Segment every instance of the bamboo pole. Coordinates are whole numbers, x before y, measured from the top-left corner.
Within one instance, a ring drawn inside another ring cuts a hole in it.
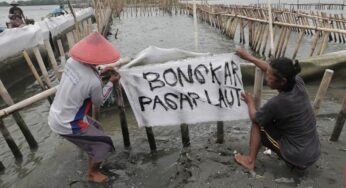
[[[253,38],[251,49],[256,52],[256,48],[258,40],[260,33],[260,24],[255,22],[253,25],[253,29],[252,27],[253,30],[252,34],[253,34],[252,38]]]
[[[267,38],[268,34],[266,31],[265,33],[267,26],[263,24],[261,30],[261,34],[258,45],[257,45],[256,49],[257,53],[260,53],[261,49],[263,43],[266,43]]]
[[[269,25],[268,27],[268,31],[266,32],[265,33],[266,36],[263,38],[265,38],[264,43],[264,45],[262,49],[262,53],[260,54],[265,55],[265,52],[266,50],[269,37]]]
[[[315,114],[317,114],[320,108],[320,106],[326,93],[332,78],[334,71],[329,69],[326,69],[322,80],[319,88],[316,95],[313,105],[313,109]]]
[[[80,37],[78,37],[77,31],[74,29],[72,32],[73,37],[75,42],[77,43],[78,42]]]
[[[193,20],[194,28],[193,26],[194,30],[194,36],[195,50],[198,50],[199,46],[198,28],[197,21],[197,11],[196,2],[197,1],[193,0]]]
[[[310,51],[309,56],[310,58],[313,54],[315,50],[317,43],[317,42],[319,38],[320,31],[317,31],[315,34],[312,45]]]
[[[190,145],[189,131],[188,126],[187,124],[182,124],[180,125],[181,131],[182,141],[183,147],[189,147]]]
[[[235,17],[233,27],[231,29],[231,38],[234,40],[237,28],[238,24],[238,19],[236,18]]]
[[[60,55],[60,57],[66,58],[65,57],[65,53],[62,43],[61,39],[58,39],[57,42]]]
[[[70,2],[70,0],[67,0],[68,6],[72,15],[74,19],[74,23],[75,29],[77,33],[77,37],[76,40],[79,41],[81,36],[81,34],[78,26],[79,22],[78,22],[74,11]]]
[[[5,169],[5,167],[1,161],[0,162],[0,172],[3,172]]]
[[[275,49],[276,49],[275,53],[273,50],[272,52],[274,56],[274,57],[278,57],[278,52],[279,52],[281,48],[280,49],[282,42],[282,41],[285,35],[286,31],[286,27],[282,28],[277,42],[276,45]]]
[[[60,81],[60,76],[58,72],[58,67],[55,57],[54,53],[50,44],[48,40],[44,40],[44,44],[46,48],[51,64],[55,74]]]
[[[328,42],[328,40],[329,32],[325,32],[325,36],[323,38],[321,45],[320,50],[318,54],[321,55],[323,54],[327,46]]]
[[[32,135],[26,124],[19,113],[18,112],[14,112],[16,113],[13,113],[13,117],[18,125],[23,134],[27,141],[31,149],[33,149],[37,148],[37,143],[33,136]],[[9,106],[13,105],[14,103],[14,102],[9,94],[7,90],[3,84],[1,80],[0,81],[0,94],[4,102]]]
[[[223,33],[227,36],[229,36],[228,33],[229,23],[231,18],[227,19],[227,20],[225,24],[224,29],[222,32]]]
[[[244,30],[244,24],[243,19],[240,19],[240,43],[244,43],[243,44],[245,43]]]
[[[96,105],[92,105],[92,118],[98,121],[100,120],[100,107],[94,106]]]
[[[333,32],[329,34],[332,35],[333,35],[334,42],[337,42],[337,33]],[[330,28],[334,28],[335,22],[336,21],[331,21],[329,26]],[[331,20],[332,20],[332,16],[330,13],[329,18]]]
[[[5,126],[3,122],[2,118],[0,118],[0,130],[4,138],[12,153],[16,159],[22,159],[22,154],[15,142],[10,134],[10,133],[6,127]],[[1,164],[0,166],[0,172],[1,170]]]
[[[346,26],[345,22],[342,22],[341,24],[342,26],[342,30],[346,30]],[[346,34],[345,33],[343,34],[344,38],[344,44],[346,41],[345,36]],[[344,20],[343,14],[340,14],[341,19]]]
[[[64,56],[61,57],[61,63],[60,61],[61,67],[62,72],[63,71],[66,63],[66,60]],[[60,74],[60,71],[59,72]]]
[[[257,28],[256,25],[257,27],[257,22],[253,22],[252,24],[252,28],[250,29],[252,29],[251,36],[252,34],[251,38],[252,42],[251,43],[251,49],[254,49],[255,41],[256,32]]]
[[[114,86],[116,90],[117,94],[118,101],[117,101],[119,109],[119,113],[121,126],[123,138],[124,146],[127,148],[129,148],[131,145],[130,141],[128,128],[126,116],[125,109],[125,107],[122,92],[123,92],[122,87],[119,83],[118,84]]]
[[[90,34],[91,30],[91,28],[90,30],[91,26],[89,26],[89,21],[88,20],[90,19],[86,20],[85,20],[84,24],[85,36],[88,36]]]
[[[287,31],[288,33],[287,32],[287,37],[285,39],[282,52],[281,55],[281,57],[285,56],[286,51],[290,37],[292,31],[288,29]]]
[[[25,58],[27,63],[35,78],[40,86],[42,90],[46,90],[45,89],[44,85],[38,73],[31,60],[26,50],[23,51],[24,58]]]
[[[338,23],[338,29],[343,30],[345,30],[344,26],[343,28],[343,23],[339,21],[336,23]],[[345,39],[344,34],[340,34],[339,32],[339,36],[341,37],[340,41],[344,43],[346,42]],[[339,15],[337,14],[334,16],[339,20]]]
[[[263,39],[263,34],[264,24],[259,24],[259,27],[257,37],[255,43],[255,51],[258,53],[260,49],[258,48],[261,47],[261,41],[263,40],[262,37]]]
[[[253,39],[252,38],[252,34],[253,22],[252,21],[248,21],[248,34],[249,38],[248,36],[249,44],[249,46],[252,47],[252,43]]]
[[[88,26],[88,34],[90,34],[91,33],[93,28],[92,29],[93,24],[92,26],[92,20],[90,18],[87,20]]]
[[[66,35],[68,42],[69,49],[71,50],[75,43],[74,37],[72,32],[68,32]]]
[[[295,59],[297,55],[297,53],[301,45],[303,37],[304,37],[304,33],[305,32],[301,31],[298,39],[297,45],[293,53],[292,59]]]
[[[342,38],[340,33],[334,33],[338,36],[337,37],[340,44],[342,42]],[[337,29],[341,29],[340,26],[339,22],[336,20],[335,21],[334,25]],[[334,15],[335,20],[337,17],[339,15],[335,14]]]
[[[273,26],[272,15],[271,8],[271,4],[270,0],[267,0],[268,12],[268,20],[269,28],[270,40],[271,52],[274,53],[275,51],[274,45]]]
[[[259,108],[261,105],[261,97],[263,85],[263,74],[262,70],[257,67],[256,66],[255,72],[255,76],[254,89],[253,94],[254,92],[254,100],[256,109],[260,109]]]
[[[155,137],[153,132],[152,127],[145,127],[148,140],[151,151],[152,152],[156,151],[156,142]]]
[[[216,143],[222,144],[224,141],[224,122],[222,121],[217,121],[217,138]]]
[[[341,109],[337,117],[335,124],[330,140],[333,141],[338,141],[340,135],[344,126],[346,119],[346,95],[345,95],[343,100]]]
[[[80,36],[79,40],[83,39],[85,37],[85,33],[84,24],[83,23],[85,22],[79,22],[78,26],[80,31]]]
[[[11,114],[32,104],[36,102],[47,98],[52,95],[54,95],[57,89],[57,86],[56,85],[55,87],[48,89],[27,99],[24,100],[10,106],[5,108],[5,109],[0,110],[0,118],[2,118]]]
[[[38,48],[39,47],[34,47],[33,50],[38,63],[43,76],[45,80],[46,85],[47,83],[48,88],[51,88],[52,86],[52,84],[49,78],[49,76],[46,68],[43,61],[42,57]]]

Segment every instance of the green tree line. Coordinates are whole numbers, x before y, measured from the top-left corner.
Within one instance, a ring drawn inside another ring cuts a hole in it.
[[[17,1],[19,5],[19,6],[23,6],[38,5],[52,5],[59,4],[59,3],[64,1],[60,0],[32,0],[30,1]],[[8,2],[3,2],[5,1],[1,2],[0,1],[0,6],[10,6]]]

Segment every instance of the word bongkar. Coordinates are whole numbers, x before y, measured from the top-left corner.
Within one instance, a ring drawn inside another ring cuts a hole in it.
[[[223,63],[215,64],[214,63],[188,64],[181,67],[168,68],[158,72],[148,71],[142,73],[143,78],[146,80],[152,94],[152,95],[138,95],[138,101],[142,112],[150,110],[163,110],[167,111],[174,110],[193,110],[197,108],[200,103],[206,103],[221,108],[231,108],[235,105],[240,106],[240,95],[243,85],[240,74],[240,66],[231,60],[230,62],[227,61]]]

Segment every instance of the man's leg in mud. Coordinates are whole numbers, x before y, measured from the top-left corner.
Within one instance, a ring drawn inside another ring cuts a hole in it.
[[[107,182],[109,180],[108,176],[105,175],[101,173],[99,168],[101,163],[100,162],[98,163],[94,162],[93,160],[89,158],[88,163],[88,181],[99,183]]]
[[[249,155],[245,155],[237,154],[234,156],[235,161],[247,169],[251,171],[254,170],[255,166],[255,161],[261,145],[261,143],[260,128],[258,124],[254,123],[251,128],[250,140],[249,147]]]

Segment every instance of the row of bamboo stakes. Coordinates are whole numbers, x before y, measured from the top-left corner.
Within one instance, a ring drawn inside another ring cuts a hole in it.
[[[0,130],[12,152],[16,159],[21,159],[22,155],[20,151],[1,119],[12,114],[23,133],[31,149],[37,148],[37,143],[30,132],[18,111],[38,101],[48,98],[48,99],[51,104],[51,100],[49,97],[55,94],[56,90],[51,81],[46,68],[44,64],[38,47],[34,47],[33,51],[39,66],[42,76],[39,75],[34,66],[26,50],[22,52],[36,80],[41,87],[43,92],[15,104],[0,80],[0,95],[8,106],[7,108],[0,110]],[[61,68],[63,68],[66,61],[66,55],[61,39],[57,39],[57,44],[60,57],[60,66],[56,61],[54,52],[49,41],[45,41],[44,43],[53,71],[57,78],[60,78],[61,74]],[[120,119],[125,149],[131,146],[125,111],[125,106],[123,98],[123,92],[122,87],[119,85],[115,87],[117,95]],[[91,21],[90,19],[81,23],[76,23],[76,27],[81,28],[78,33],[76,29],[72,32],[66,33],[67,42],[70,49],[78,40],[79,40],[91,32]],[[326,93],[333,74],[333,70],[326,70],[325,75],[324,75],[313,105],[315,114],[317,114],[321,103]],[[331,140],[337,141],[345,122],[346,112],[346,95],[345,97],[340,112],[338,116]],[[184,147],[188,147],[190,143],[188,124],[182,124],[181,129],[182,143]],[[156,151],[156,143],[154,134],[151,127],[145,127],[151,151]],[[223,143],[224,139],[223,122],[217,122],[217,143]],[[102,30],[107,23],[105,20],[110,20],[108,18],[100,16],[97,20],[101,23],[98,23],[98,28]],[[219,28],[221,24],[217,22],[209,17],[210,22]],[[93,116],[97,119],[99,110],[94,108]],[[252,38],[260,38],[255,32],[251,32]],[[253,40],[252,42],[254,46],[258,46],[258,40]],[[258,107],[260,104],[260,94],[256,103]],[[0,160],[0,170],[3,169],[3,165]],[[258,88],[254,87],[254,93],[256,93]],[[238,24],[244,24],[240,20]],[[228,24],[233,24],[230,20]],[[255,27],[255,25],[251,25],[251,27]],[[234,19],[239,18],[235,16]],[[256,84],[261,86],[263,84]]]
[[[342,14],[328,14],[321,12],[314,12],[306,13],[301,11],[297,12],[284,9],[273,9],[273,16],[275,31],[276,51],[271,53],[268,47],[269,36],[268,32],[269,28],[267,19],[268,15],[267,10],[263,8],[246,6],[213,6],[199,5],[198,10],[199,18],[220,29],[221,31],[232,39],[234,39],[237,32],[239,35],[240,43],[246,43],[247,39],[250,47],[259,54],[278,57],[285,56],[290,39],[291,41],[292,32],[298,33],[298,39],[291,58],[295,59],[303,42],[304,36],[313,37],[313,41],[308,56],[318,55],[322,55],[326,50],[328,42],[332,41],[342,43],[346,43],[346,19],[344,19]],[[182,3],[175,5],[169,9],[167,5],[165,8],[159,8],[152,6],[154,2],[148,2],[149,6],[140,7],[144,3],[140,0],[134,0],[134,3],[139,3],[139,5],[135,4],[131,4],[122,14],[130,16],[145,16],[160,15],[160,12],[175,12],[175,14],[192,14],[192,9],[191,5]],[[249,36],[246,40],[245,33],[247,31]]]
[[[298,10],[296,9],[305,10],[313,10],[311,9],[320,10],[344,10],[345,4],[321,3],[276,3],[272,2],[272,7],[275,8],[288,8],[292,10]],[[264,3],[259,3],[261,4],[254,4],[253,6],[266,8],[268,4]]]
[[[240,43],[246,44],[246,39],[251,49],[258,53],[263,55],[267,52],[269,56],[280,57],[285,56],[292,32],[297,32],[299,36],[291,59],[295,59],[303,41],[303,37],[313,35],[313,40],[308,56],[318,55],[322,55],[326,50],[328,42],[331,41],[342,43],[346,43],[346,21],[342,15],[328,15],[324,13],[318,13],[309,15],[305,13],[288,12],[287,10],[273,10],[273,26],[275,30],[274,35],[276,43],[275,46],[276,51],[272,53],[268,47],[269,37],[268,14],[266,10],[261,8],[253,8],[237,6],[233,7],[217,6],[207,6],[199,5],[197,11],[200,19],[221,30],[221,31],[232,39],[235,39],[236,33],[239,33],[239,37]],[[188,6],[191,15],[192,10],[191,6]],[[245,34],[247,30],[248,37],[246,38]]]

